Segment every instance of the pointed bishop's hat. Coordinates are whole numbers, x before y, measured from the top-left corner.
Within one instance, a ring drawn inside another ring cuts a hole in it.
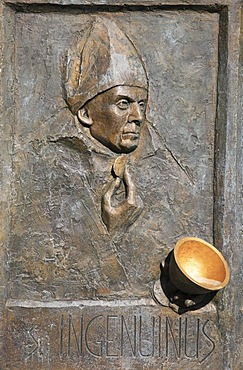
[[[97,18],[91,27],[78,45],[76,50],[68,56],[67,63],[67,74],[65,84],[66,100],[71,110],[75,114],[87,102],[93,98],[98,94],[107,90],[113,87],[121,85],[141,87],[147,89],[148,87],[148,81],[145,69],[142,61],[134,45],[129,39],[118,27],[115,23],[108,19]]]

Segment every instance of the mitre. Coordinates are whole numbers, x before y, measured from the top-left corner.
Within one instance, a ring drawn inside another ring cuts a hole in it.
[[[113,87],[121,85],[126,86],[133,86],[147,89],[148,85],[148,81],[143,62],[133,44],[129,39],[118,27],[115,23],[108,19],[97,18],[91,27],[79,43],[75,51],[69,54],[67,61],[67,74],[65,84],[66,100],[71,110],[74,114],[90,100],[99,94]]]

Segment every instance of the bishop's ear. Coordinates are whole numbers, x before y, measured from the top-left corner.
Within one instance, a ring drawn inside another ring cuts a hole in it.
[[[78,118],[83,125],[87,126],[91,126],[93,122],[92,118],[89,115],[88,109],[85,107],[84,107],[80,109],[77,114]]]

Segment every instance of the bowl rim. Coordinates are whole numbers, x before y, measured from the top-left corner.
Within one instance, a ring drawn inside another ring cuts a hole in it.
[[[228,264],[220,251],[215,247],[211,244],[202,239],[195,237],[187,237],[180,239],[176,244],[174,250],[174,255],[175,261],[177,265],[183,274],[191,281],[195,284],[205,289],[212,290],[210,291],[218,290],[223,288],[228,284],[230,277],[230,273]],[[181,245],[188,241],[194,241],[203,244],[208,247],[216,253],[220,258],[224,266],[225,270],[225,278],[223,282],[219,285],[215,286],[211,286],[210,284],[202,283],[200,283],[190,276],[181,265],[177,258],[179,249]]]

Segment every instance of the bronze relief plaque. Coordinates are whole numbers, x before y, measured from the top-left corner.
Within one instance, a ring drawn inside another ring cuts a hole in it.
[[[40,369],[161,369],[209,369],[212,363],[220,368],[222,359],[216,309],[212,303],[204,309],[180,317],[170,309],[159,305],[152,297],[154,284],[160,277],[160,263],[174,246],[177,240],[185,236],[195,235],[213,242],[215,143],[215,127],[217,96],[219,17],[217,12],[198,12],[193,10],[134,11],[104,12],[17,12],[15,19],[14,71],[15,75],[15,117],[13,139],[13,163],[10,243],[8,252],[9,288],[6,315],[9,321],[7,346],[13,350],[13,356],[6,360],[7,368]]]

